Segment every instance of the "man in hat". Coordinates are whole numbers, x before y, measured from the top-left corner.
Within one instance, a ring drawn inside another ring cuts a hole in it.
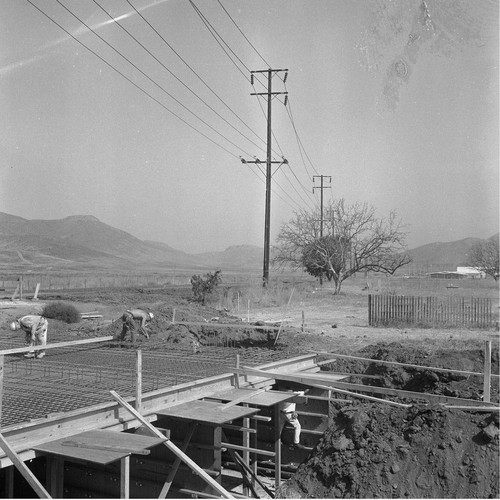
[[[47,319],[39,315],[26,315],[10,323],[11,330],[16,331],[22,329],[26,335],[26,343],[31,347],[35,345],[46,345],[47,341],[47,337],[48,323]],[[24,354],[24,357],[42,359],[45,355],[45,350],[38,350],[36,351],[30,351]]]

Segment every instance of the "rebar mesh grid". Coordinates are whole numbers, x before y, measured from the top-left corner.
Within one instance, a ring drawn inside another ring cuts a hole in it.
[[[115,390],[125,397],[135,396],[136,346],[124,344],[94,347],[86,346],[48,350],[44,359],[26,359],[20,355],[6,356],[4,375],[3,406],[0,425],[4,427],[45,418],[54,414],[75,410],[110,401],[109,390]],[[148,344],[146,350],[142,348],[142,392],[147,392],[230,372],[235,368],[237,354],[242,365],[255,366],[286,358],[285,353],[264,349],[252,349],[209,347],[205,346],[202,351],[196,353],[187,347],[167,348]]]

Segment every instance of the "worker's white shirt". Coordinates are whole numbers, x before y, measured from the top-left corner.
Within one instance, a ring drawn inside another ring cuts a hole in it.
[[[48,323],[46,319],[39,315],[27,315],[19,319],[20,327],[25,331],[29,333],[35,333],[35,331],[39,330],[43,327],[47,325]]]

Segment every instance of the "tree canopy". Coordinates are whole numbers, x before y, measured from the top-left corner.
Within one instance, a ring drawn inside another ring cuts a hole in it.
[[[327,279],[335,283],[335,293],[339,293],[343,282],[357,272],[364,271],[375,271],[393,274],[398,268],[411,262],[411,258],[406,253],[406,234],[404,227],[393,210],[387,218],[378,218],[373,207],[367,204],[356,203],[349,206],[344,199],[330,201],[323,211],[323,230],[318,210],[312,211],[301,210],[294,213],[294,217],[280,228],[277,244],[273,249],[273,264],[278,267],[288,265],[296,269],[301,268],[313,276]]]
[[[496,280],[498,280],[499,274],[499,240],[497,236],[486,241],[479,242],[473,246],[469,253],[469,266],[477,269],[491,276]]]

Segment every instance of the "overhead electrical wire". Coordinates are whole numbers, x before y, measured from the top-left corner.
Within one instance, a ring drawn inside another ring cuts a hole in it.
[[[264,58],[241,29],[220,0],[217,0],[220,6],[225,13],[243,37],[253,49],[264,63],[265,63],[269,69],[271,66]],[[292,122],[297,140],[300,154],[302,158],[305,167],[308,174],[307,167],[304,161],[301,146],[301,142],[292,118]],[[203,20],[206,20],[212,30],[216,32],[217,34],[224,42],[235,56],[236,57],[236,55],[208,21],[194,5],[194,3],[190,0],[190,2],[197,11],[198,15],[203,16]],[[297,181],[309,198],[315,201],[311,196],[310,192],[298,178],[293,170],[291,171]],[[272,129],[271,133],[277,146],[280,151],[282,157],[284,156],[283,151],[279,143],[273,130]],[[262,103],[258,100],[259,105],[263,114],[266,119],[266,114],[262,106]],[[286,87],[286,80],[277,73],[278,77],[282,80]],[[304,202],[302,197],[293,184],[289,181],[292,187],[294,188]],[[238,59],[244,67],[248,69],[244,62],[238,57]],[[252,85],[256,94],[257,92],[254,85]],[[261,84],[260,80],[256,80]],[[254,77],[257,76],[254,72]]]
[[[189,1],[193,8],[207,28],[219,45],[236,67],[243,75],[248,82],[248,79],[239,66],[235,63],[233,59],[228,53],[219,40],[220,39],[228,49],[234,56],[245,68],[249,72],[251,71],[248,67],[223,38],[208,20],[201,12],[192,0]],[[296,179],[304,190],[307,195],[310,196],[309,192],[300,181],[294,173]],[[273,131],[272,133],[274,138],[281,152],[281,156],[283,156],[283,152],[279,146],[278,142],[275,137]],[[301,199],[304,200],[300,194],[291,183],[290,183],[294,188]],[[263,112],[265,116],[265,114],[259,100],[259,104]],[[288,193],[282,188],[287,195]],[[296,202],[292,197],[291,199]],[[255,87],[253,86],[253,87],[255,91]]]
[[[205,120],[199,116],[180,101],[157,82],[149,76],[134,63],[117,49],[97,33],[59,0],[54,0],[60,5],[84,26],[127,62],[138,71],[146,78],[163,92],[176,102],[184,109],[200,121],[210,129],[235,147],[246,154],[246,151],[218,131]]]
[[[247,137],[240,131],[235,127],[221,115],[211,106],[202,98],[195,92],[167,67],[146,47],[116,19],[103,8],[96,0],[92,0],[99,8],[113,20],[116,25],[117,25],[124,31],[156,61],[171,75],[180,83],[199,100],[212,111],[227,124],[243,137],[250,142],[255,146],[263,151],[263,148]]]
[[[241,34],[249,44],[254,50],[260,58],[266,65],[269,69],[271,66],[263,57],[260,53],[246,36],[240,28],[233,18],[225,8],[220,0],[217,0],[219,4],[224,11],[232,22],[234,24]]]
[[[227,152],[230,155],[238,159],[239,157],[224,146],[214,140],[173,111],[126,75],[110,63],[100,55],[81,41],[59,23],[30,0],[26,0],[28,3],[67,34],[74,40],[91,53],[140,91],[163,108],[181,121],[193,130],[204,137],[215,145]],[[237,149],[242,150],[238,146]]]
[[[231,108],[206,82],[192,67],[159,32],[147,19],[131,2],[130,0],[125,0],[134,11],[169,48],[187,67],[204,85],[238,120],[263,143],[265,144],[265,141]]]

